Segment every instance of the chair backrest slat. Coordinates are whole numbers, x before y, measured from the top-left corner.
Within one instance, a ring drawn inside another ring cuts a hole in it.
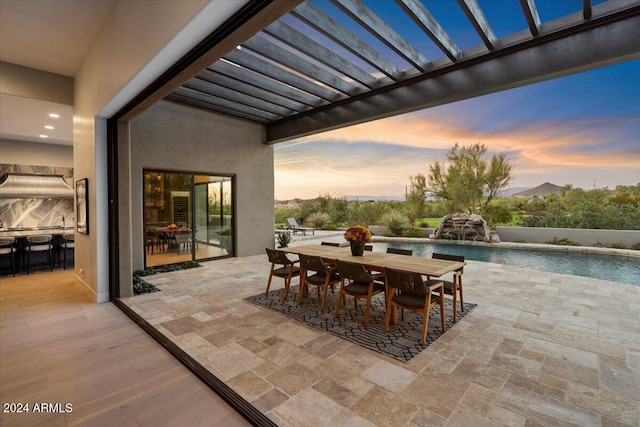
[[[344,261],[338,259],[336,261],[339,273],[342,278],[347,279],[352,281],[363,282],[371,282],[375,279],[368,273],[363,264],[355,263]]]
[[[434,252],[432,255],[432,258],[435,259],[447,260],[452,261],[463,262],[465,261],[465,257],[460,255],[448,254],[438,253]],[[459,269],[455,271],[462,273],[463,271],[463,267]]]
[[[419,273],[400,270],[389,268],[385,268],[385,275],[388,286],[396,289],[401,292],[406,292],[415,295],[428,295],[428,289]]]
[[[326,242],[324,241],[320,243],[322,244],[321,245],[334,247],[338,247],[341,245],[338,243],[330,242]]]
[[[413,251],[410,249],[391,248],[387,248],[387,253],[394,254],[408,255],[411,256],[413,255]]]
[[[326,273],[328,269],[327,265],[324,262],[321,257],[317,256],[313,256],[301,254],[299,255],[301,267],[308,271],[313,271],[321,273]]]
[[[288,258],[284,252],[268,248],[265,248],[270,262],[277,264],[285,265],[289,265],[293,264],[293,261],[292,261]]]

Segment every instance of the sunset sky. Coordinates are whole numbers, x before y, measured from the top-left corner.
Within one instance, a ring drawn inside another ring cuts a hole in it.
[[[275,199],[313,198],[319,195],[344,196],[403,196],[411,175],[428,174],[429,165],[436,161],[445,161],[447,152],[456,142],[463,146],[481,142],[489,148],[491,154],[504,152],[515,167],[512,187],[534,187],[547,181],[560,186],[569,184],[586,189],[640,184],[640,64],[640,60],[629,62],[540,83],[337,130],[297,140],[275,144]]]

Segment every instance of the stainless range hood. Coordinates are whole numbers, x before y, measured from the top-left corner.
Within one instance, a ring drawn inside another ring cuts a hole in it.
[[[5,198],[31,198],[72,199],[74,196],[74,191],[66,182],[63,175],[34,174],[22,173],[6,173],[0,177],[0,197]]]

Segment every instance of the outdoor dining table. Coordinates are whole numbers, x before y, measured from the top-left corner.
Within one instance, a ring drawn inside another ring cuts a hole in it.
[[[278,249],[285,252],[295,254],[301,254],[313,256],[319,256],[327,261],[333,262],[338,259],[362,264],[369,269],[380,271],[385,268],[391,268],[414,272],[433,277],[439,277],[445,274],[459,269],[463,267],[466,263],[454,261],[412,256],[408,255],[375,252],[366,250],[363,256],[353,256],[349,247],[337,247],[312,244]]]
[[[370,270],[383,272],[384,268],[390,268],[418,273],[432,277],[439,277],[447,273],[455,271],[463,267],[466,263],[462,262],[421,257],[416,257],[409,255],[385,253],[367,251],[361,256],[353,256],[349,247],[338,247],[313,244],[282,248],[278,249],[288,253],[300,255],[301,254],[312,256],[319,256],[328,262],[333,263],[337,260],[352,262],[362,264]],[[396,323],[395,315],[392,315],[392,324]]]

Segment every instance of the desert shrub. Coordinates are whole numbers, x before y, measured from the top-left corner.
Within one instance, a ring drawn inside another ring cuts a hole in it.
[[[635,243],[631,245],[631,249],[636,250],[640,250],[640,242],[636,243]]]
[[[427,228],[436,228],[439,226],[441,219],[440,217],[436,218],[421,218],[415,221],[415,225],[416,227]]]
[[[495,203],[491,203],[485,210],[482,215],[489,225],[493,226],[497,225],[508,224],[512,219],[512,213],[510,209],[506,206],[502,204]]]
[[[403,230],[409,226],[410,222],[408,216],[404,213],[400,211],[396,210],[391,210],[383,215],[381,219],[382,224],[389,228],[395,235],[401,235]]]
[[[627,247],[625,243],[621,242],[615,242],[611,244],[611,247],[617,249],[626,249]]]
[[[426,237],[426,235],[424,231],[420,228],[416,227],[408,227],[402,231],[402,235],[403,237],[416,238],[422,238]]]
[[[305,224],[316,229],[324,229],[326,225],[332,222],[332,220],[329,214],[325,212],[315,212],[306,217]]]
[[[279,247],[283,248],[288,246],[292,239],[291,234],[288,232],[284,232],[282,233],[278,233],[277,238],[278,243]]]

